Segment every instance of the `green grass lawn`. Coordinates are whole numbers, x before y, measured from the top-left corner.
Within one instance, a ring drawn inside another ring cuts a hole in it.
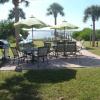
[[[59,98],[63,96],[64,100],[100,100],[100,68],[87,68],[81,69],[81,68],[79,69],[67,69],[49,70],[33,70],[20,72],[6,71],[1,71],[0,74],[0,100],[59,100]]]
[[[34,40],[34,44],[37,48],[38,47],[44,46],[43,40]]]
[[[8,71],[0,71],[0,100],[59,100],[60,97],[64,98],[64,100],[100,100],[100,68],[81,68],[77,69],[66,69],[48,70],[32,70],[20,72]],[[85,45],[87,49],[96,54],[100,55],[100,44],[99,42],[99,47],[91,47],[89,44],[89,42],[85,42],[84,46]],[[39,41],[35,41],[35,44],[39,44],[38,47],[42,45],[43,45],[43,43]]]
[[[91,46],[89,41],[85,41],[84,45],[86,48],[88,50],[93,53],[97,55],[100,55],[100,42],[99,40],[98,47],[92,47],[92,44]]]

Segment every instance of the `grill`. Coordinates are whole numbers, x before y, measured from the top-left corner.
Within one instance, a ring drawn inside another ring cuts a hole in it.
[[[0,49],[5,49],[9,48],[9,43],[5,40],[0,40]]]
[[[3,54],[2,59],[6,59],[8,56],[9,44],[6,40],[0,40],[0,49],[1,49]]]

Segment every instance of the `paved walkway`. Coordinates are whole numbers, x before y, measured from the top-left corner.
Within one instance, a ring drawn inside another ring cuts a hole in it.
[[[40,63],[38,68],[36,63],[34,64],[30,63],[26,63],[19,65],[23,68],[21,69],[46,69],[51,68],[49,69],[58,68],[68,67],[72,68],[75,67],[73,68],[84,67],[100,67],[100,56],[98,56],[88,51],[83,48],[81,51],[82,55],[78,56],[77,59],[74,57],[64,57],[54,58],[50,58],[48,63]],[[6,64],[6,65],[0,68],[0,70],[15,70],[16,69],[16,65],[8,64]]]

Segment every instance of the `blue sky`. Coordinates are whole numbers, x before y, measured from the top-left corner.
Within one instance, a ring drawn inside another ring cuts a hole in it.
[[[87,27],[91,27],[90,24],[91,26],[92,22],[91,20],[87,21],[87,23],[83,23],[84,10],[89,6],[94,5],[98,5],[100,4],[100,0],[29,0],[30,2],[30,6],[27,8],[25,8],[22,4],[21,6],[25,12],[26,14],[26,16],[27,18],[33,15],[34,16],[38,18],[48,24],[52,25],[54,24],[54,20],[53,16],[48,16],[46,15],[47,11],[47,9],[51,3],[52,4],[54,2],[56,2],[60,4],[64,9],[65,15],[64,17],[60,16],[58,16],[58,24],[59,24],[64,20],[68,21],[68,22],[78,26],[81,28]],[[0,5],[0,20],[3,20],[7,18],[9,11],[13,6],[10,1],[9,3],[2,5]],[[100,21],[99,21],[97,22],[96,23],[96,28],[98,28],[99,30],[100,26]]]

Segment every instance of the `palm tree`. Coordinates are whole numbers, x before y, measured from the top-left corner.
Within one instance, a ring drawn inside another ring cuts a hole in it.
[[[96,5],[93,5],[91,6],[86,9],[85,8],[84,15],[84,20],[82,21],[86,22],[90,17],[93,23],[93,28],[92,41],[92,45],[94,48],[95,44],[96,35],[95,32],[95,21],[97,21],[99,19],[100,15],[100,6]]]
[[[57,22],[57,18],[58,14],[62,15],[63,17],[64,15],[63,9],[65,9],[60,5],[58,3],[54,3],[52,4],[51,4],[47,10],[47,15],[53,15],[54,17],[54,21],[55,19],[54,23],[56,26]],[[56,32],[56,28],[54,33],[55,35],[55,40],[56,38],[56,34],[57,36]]]
[[[13,6],[14,4],[15,16],[15,22],[18,22],[19,20],[19,4],[21,3],[25,3],[25,6],[28,6],[29,4],[28,0],[12,0]],[[20,32],[17,26],[15,29],[16,45],[18,49],[19,47],[19,34]],[[11,0],[0,0],[0,3],[3,4]]]
[[[10,12],[8,16],[8,20],[11,20],[15,18],[15,10],[14,7],[11,11],[10,9]],[[19,16],[21,19],[25,19],[25,15],[24,11],[20,8],[18,8],[19,12]]]
[[[55,22],[54,22],[56,26],[57,22],[57,18],[58,14],[62,15],[63,17],[64,15],[63,9],[65,9],[60,5],[58,3],[54,3],[52,4],[51,4],[47,10],[47,12],[48,10],[47,15],[53,15],[54,17]]]

